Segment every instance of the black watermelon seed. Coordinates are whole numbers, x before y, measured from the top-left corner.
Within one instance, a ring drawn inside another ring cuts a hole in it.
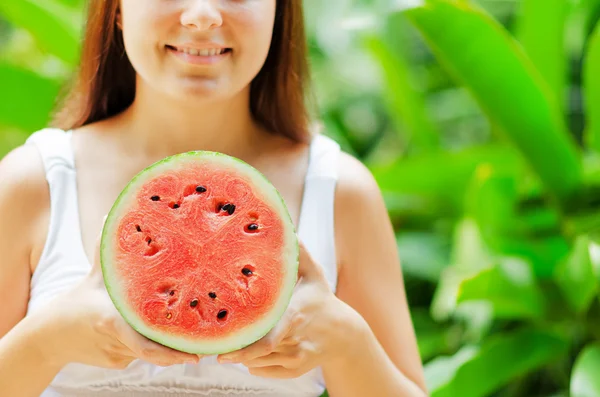
[[[179,208],[181,206],[178,204],[174,204],[173,207],[175,209]]]
[[[150,237],[147,242],[149,246],[151,244],[152,240]]]
[[[137,224],[136,229],[139,233],[140,232],[142,231],[141,227],[138,225]]]
[[[253,223],[248,226],[248,230],[254,231],[258,229],[258,225],[254,223]]]
[[[217,317],[220,319],[223,319],[227,314],[227,310],[220,310],[218,313]]]
[[[201,193],[203,193],[207,191],[207,189],[203,186],[197,186],[196,188],[196,192]]]
[[[249,276],[253,274],[252,270],[248,269],[249,268],[244,268],[243,267],[242,272],[245,276]]]
[[[191,307],[196,307],[198,304],[198,299],[195,299],[191,301],[190,304]]]
[[[210,298],[215,299],[217,295],[213,292],[210,292],[209,295]]]
[[[173,291],[172,289],[169,294],[171,295],[169,296],[173,296],[175,293],[174,289]]]
[[[235,209],[235,205],[228,203],[229,204],[225,204],[221,209],[227,212],[228,212],[229,215],[232,215],[234,213]]]
[[[160,199],[160,197],[158,196],[152,196],[151,199],[153,201],[159,201]]]

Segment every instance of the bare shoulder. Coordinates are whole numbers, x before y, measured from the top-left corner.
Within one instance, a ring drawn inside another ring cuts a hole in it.
[[[343,248],[348,245],[349,240],[353,240],[358,236],[363,236],[371,232],[381,233],[382,225],[385,232],[391,232],[391,227],[382,194],[377,182],[370,170],[359,160],[351,155],[341,151],[338,163],[338,180],[336,190],[335,207],[336,229],[338,233],[336,238],[342,249],[342,260],[345,252],[349,252]],[[350,247],[355,247],[354,242],[350,242]]]
[[[0,193],[0,298],[4,303],[3,315],[0,321],[0,337],[16,324],[25,314],[28,298],[32,259],[38,250],[40,240],[45,234],[42,225],[47,222],[47,218],[49,211],[49,194],[42,161],[36,149],[30,146],[22,146],[13,150],[0,160],[0,179],[2,186]]]
[[[338,163],[338,179],[335,198],[335,224],[337,249],[341,268],[345,264],[349,266],[356,261],[349,258],[357,259],[357,254],[364,254],[366,250],[373,246],[371,242],[377,242],[376,246],[383,244],[388,248],[394,237],[393,230],[381,191],[375,178],[369,169],[358,159],[342,151]],[[392,255],[392,260],[396,259]]]
[[[340,207],[341,211],[357,209],[356,206],[361,206],[366,205],[377,206],[383,204],[381,193],[378,185],[374,177],[368,168],[358,159],[342,151],[338,163],[338,179],[336,197],[336,207]]]
[[[0,172],[2,172],[4,177],[9,177],[13,180],[17,179],[18,180],[24,178],[29,180],[36,179],[41,182],[45,181],[43,165],[39,154],[36,148],[32,145],[27,145],[23,144],[8,152],[5,156],[0,159]]]
[[[0,189],[0,217],[3,221],[1,225],[6,225],[5,220],[15,218],[20,219],[19,225],[10,226],[22,228],[27,227],[27,219],[33,218],[48,205],[48,187],[45,176],[44,167],[40,155],[35,147],[23,145],[12,150],[0,160],[0,179],[2,183],[2,189]]]
[[[0,228],[0,252],[17,249],[30,251],[34,248],[35,240],[40,234],[37,230],[40,223],[49,211],[49,191],[45,176],[44,166],[36,147],[23,145],[9,152],[0,162],[0,179],[2,183],[2,189],[0,189]]]

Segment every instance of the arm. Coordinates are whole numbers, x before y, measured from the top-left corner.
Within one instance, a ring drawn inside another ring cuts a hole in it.
[[[37,316],[25,317],[29,295],[29,282],[31,274],[31,261],[41,249],[34,244],[35,238],[39,236],[40,225],[48,213],[49,200],[47,184],[45,180],[42,162],[34,148],[20,147],[9,153],[0,163],[0,180],[2,184],[0,191],[0,299],[3,303],[0,319],[0,388],[6,395],[31,396],[39,395],[60,369],[46,360],[42,350],[38,345],[40,341],[49,341],[49,335],[38,336],[40,329]]]
[[[39,241],[44,241],[48,229],[49,195],[41,161],[35,149],[23,147],[12,152],[0,162],[0,180],[2,184],[0,191],[0,298],[3,302],[0,320],[0,388],[2,395],[25,397],[40,395],[64,365],[73,362],[106,368],[124,368],[137,358],[162,366],[189,362],[198,363],[198,356],[175,351],[148,340],[132,329],[118,313],[105,290],[98,258],[98,237],[96,257],[90,273],[72,289],[58,296],[44,308],[36,311],[24,318],[27,309],[31,263],[36,263],[41,249]]]
[[[31,397],[39,396],[50,383],[63,366],[59,362],[48,360],[54,356],[43,350],[52,345],[55,338],[43,331],[50,328],[45,327],[37,316],[31,316],[22,320],[0,340],[0,389],[9,396]]]
[[[326,365],[324,371],[327,387],[331,396],[426,396],[426,388],[422,365],[405,293],[404,285],[394,232],[377,184],[367,169],[358,160],[343,154],[340,164],[340,176],[336,197],[336,222],[338,255],[341,265],[336,295],[360,314],[364,320],[364,326],[360,326],[356,332],[356,342],[348,345],[347,355]]]

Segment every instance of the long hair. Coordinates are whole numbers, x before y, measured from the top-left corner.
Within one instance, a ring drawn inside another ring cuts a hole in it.
[[[53,126],[68,130],[111,117],[125,110],[133,102],[135,95],[136,73],[126,54],[121,32],[117,27],[117,20],[119,0],[90,0],[88,7],[88,16],[82,45],[80,62],[76,77],[54,117]],[[298,0],[276,0],[276,12],[271,45],[264,65],[250,84],[250,110],[254,119],[269,131],[286,136],[299,142],[306,142],[310,137],[309,125],[310,115],[307,107],[309,71],[302,2]]]

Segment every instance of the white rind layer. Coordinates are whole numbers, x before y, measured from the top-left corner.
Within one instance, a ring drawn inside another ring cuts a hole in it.
[[[106,288],[116,308],[127,322],[139,333],[156,342],[180,351],[203,355],[220,354],[240,349],[258,340],[268,333],[277,323],[287,308],[296,283],[299,261],[299,247],[294,225],[283,198],[265,176],[253,167],[239,159],[221,153],[205,151],[194,151],[168,157],[148,167],[136,175],[123,190],[115,202],[106,219],[101,238],[100,258]],[[183,167],[190,163],[207,162],[221,164],[225,170],[233,170],[248,177],[263,201],[278,213],[284,224],[284,243],[282,253],[282,262],[286,267],[279,296],[274,307],[269,314],[235,333],[219,340],[209,340],[205,341],[193,340],[152,329],[138,316],[125,299],[122,286],[111,258],[111,252],[114,252],[114,234],[123,215],[136,204],[136,193],[145,182],[167,171]]]

